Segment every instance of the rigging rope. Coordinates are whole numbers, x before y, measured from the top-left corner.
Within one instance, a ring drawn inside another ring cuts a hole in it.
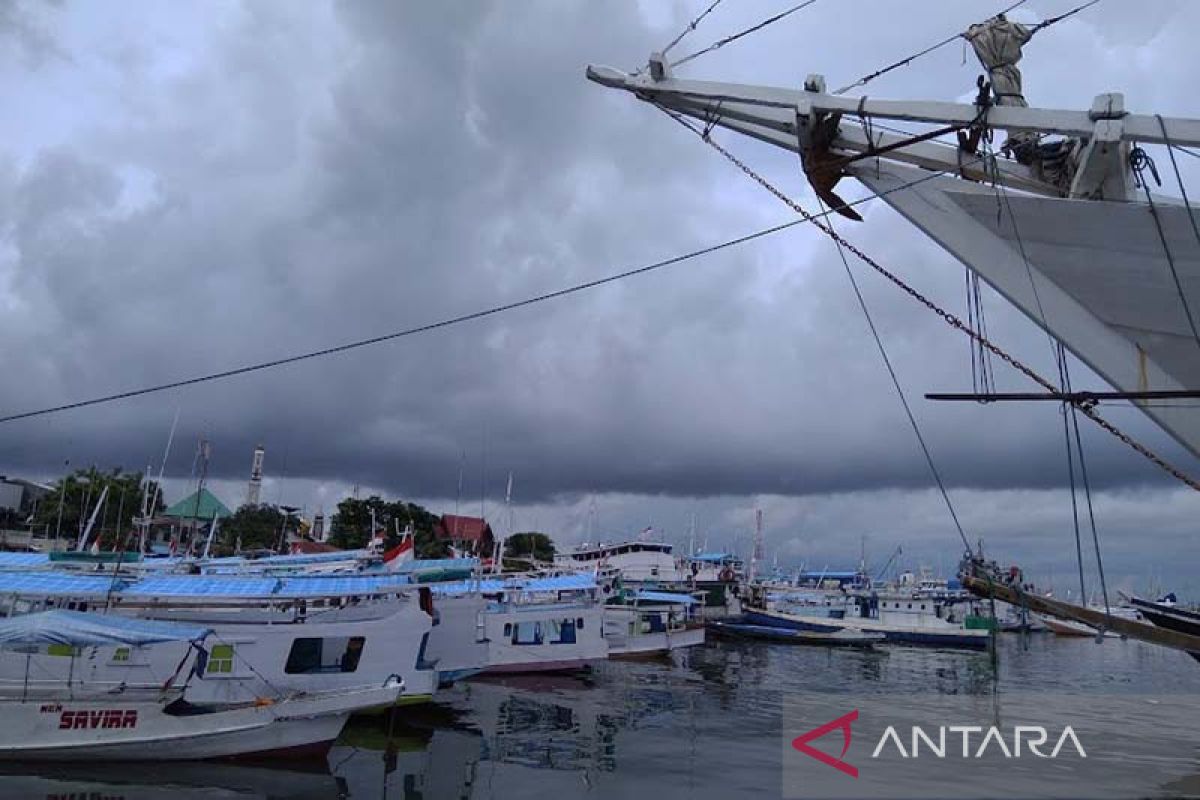
[[[963,33],[957,33],[908,57],[877,70],[837,90],[833,94],[840,95],[855,88],[863,86],[877,78],[894,70],[907,65],[920,58],[962,38]],[[1099,2],[1100,0],[1089,1],[1058,16],[1047,19],[1032,28],[1031,35],[1039,31],[1082,11]],[[1006,14],[1024,4],[1028,0],[1019,0],[994,15]]]
[[[951,36],[910,56],[879,69],[835,91],[833,95],[841,95],[855,88],[863,86],[877,78],[894,70],[907,65],[920,58],[962,38],[962,32],[957,32]],[[1005,14],[1024,4],[1028,0],[1019,0],[1006,8],[996,14]]]
[[[692,53],[672,63],[672,68],[677,67],[689,62],[705,54],[716,50],[730,43],[779,21],[788,16],[816,2],[816,0],[806,0],[798,4],[737,33],[723,38],[703,49]]]
[[[1076,486],[1073,448],[1070,433],[1069,408],[1072,404],[1064,401],[1061,411],[1068,468],[1069,485],[1074,535],[1076,551],[1081,605],[1086,605],[1087,601],[1080,529],[1077,492]],[[1066,376],[1064,370],[1065,358],[1059,358],[1060,381],[1064,391],[1067,391]]]
[[[811,214],[709,136],[676,113],[657,105],[668,116],[695,134],[749,177],[828,236],[839,242],[850,252],[873,268],[878,273],[952,327],[975,339],[994,355],[1050,392],[1058,393],[1059,389],[1051,382],[967,325],[958,317],[940,307],[819,220],[818,217],[829,217],[829,213]],[[1200,482],[1185,473],[1102,417],[1091,404],[1080,403],[1078,410],[1106,431],[1175,478],[1196,491],[1200,491]],[[931,172],[926,180],[942,176],[937,172]],[[923,181],[912,182],[909,187]],[[889,194],[890,190],[877,196]]]
[[[924,457],[967,553],[973,553],[943,480],[905,394],[896,372],[851,268],[843,247],[838,238],[833,239],[846,273],[896,392],[921,449]],[[832,217],[827,217],[827,223],[832,230],[833,224]],[[820,200],[823,211],[826,205]]]
[[[1070,411],[1075,443],[1075,449],[1077,453],[1092,537],[1102,595],[1106,614],[1111,618],[1111,611],[1107,586],[1097,528],[1089,476],[1087,470],[1076,407],[1071,403]],[[1063,385],[1065,391],[1070,392],[1071,388],[1067,356],[1064,347],[1059,342],[1061,361],[1063,365]]]
[[[673,47],[674,47],[689,34],[696,29],[700,22],[716,8],[722,0],[714,0],[703,12],[694,19],[661,51],[661,55],[665,57]]]
[[[336,354],[461,324],[567,296],[635,276],[648,273],[692,259],[733,247],[826,217],[896,191],[903,191],[941,176],[932,172],[923,177],[859,199],[841,204],[823,213],[778,224],[758,231],[657,262],[521,300],[374,337],[354,341],[340,345],[190,378],[149,386],[41,409],[0,416],[0,423],[4,423],[102,404],[224,379]],[[193,461],[193,478],[197,468]]]
[[[1129,161],[1135,177],[1135,184],[1143,189],[1145,197],[1179,297],[1195,342],[1200,348],[1200,332],[1183,288],[1173,255],[1168,243],[1156,205],[1149,189],[1149,183],[1144,172],[1149,171],[1157,184],[1162,186],[1154,160],[1140,147],[1135,147],[1130,150]],[[1189,217],[1191,213],[1189,205]],[[1200,233],[1196,234],[1200,239]]]
[[[1154,115],[1158,121],[1168,152],[1180,192],[1186,208],[1191,226],[1198,243],[1200,243],[1200,230],[1189,199],[1174,153],[1175,148],[1169,136],[1162,115]]]

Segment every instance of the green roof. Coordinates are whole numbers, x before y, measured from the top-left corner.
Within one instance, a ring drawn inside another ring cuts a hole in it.
[[[194,492],[171,506],[163,512],[162,516],[184,519],[210,520],[215,516],[219,518],[226,518],[232,515],[231,511],[207,489],[201,489],[199,503],[197,503],[197,493]]]

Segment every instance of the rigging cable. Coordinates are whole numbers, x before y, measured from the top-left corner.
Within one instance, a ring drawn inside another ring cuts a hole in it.
[[[1191,226],[1198,243],[1200,243],[1200,230],[1189,199],[1174,153],[1175,148],[1166,129],[1165,122],[1160,114],[1154,115],[1158,121],[1169,155],[1180,192],[1186,208]]]
[[[816,2],[816,0],[806,0],[798,4],[737,33],[723,38],[703,49],[692,53],[672,63],[672,68],[677,67],[689,62],[709,52],[714,51],[730,43],[779,21],[788,16]]]
[[[1080,594],[1080,605],[1087,605],[1082,549],[1077,492],[1075,476],[1074,453],[1070,433],[1070,424],[1068,407],[1074,407],[1069,403],[1064,401],[1061,410],[1068,468],[1069,485],[1076,552]],[[1063,380],[1063,368],[1064,358],[1059,357],[1060,380]],[[1065,381],[1062,388],[1066,391]],[[1062,355],[1060,346],[1060,356]]]
[[[795,219],[664,260],[524,299],[369,338],[357,340],[339,345],[189,378],[134,389],[55,406],[1,416],[0,423],[4,423],[123,400],[159,392],[215,381],[336,354],[457,325],[556,299],[639,275],[651,272],[765,237],[805,224],[818,224],[819,219],[897,191],[901,191],[940,177],[938,173],[931,173],[888,190],[839,205],[827,212]]]
[[[893,70],[910,64],[915,60],[935,51],[963,37],[963,33],[957,33],[906,58],[891,64],[865,76],[856,81],[837,90],[832,94],[841,95],[854,88],[863,86],[875,79]],[[1090,0],[1090,1],[1072,9],[1058,16],[1047,19],[1032,28],[1031,35],[1058,22],[1083,11],[1101,0]],[[1024,4],[1025,0],[1020,0],[992,16],[998,16],[1009,12]]]
[[[673,47],[674,47],[689,34],[696,29],[700,22],[714,10],[719,5],[722,0],[714,0],[703,12],[694,19],[661,51],[661,55],[665,57]]]
[[[797,203],[718,143],[712,137],[690,123],[680,115],[661,106],[656,106],[677,122],[695,134],[749,177],[826,235],[841,243],[844,247],[909,296],[934,313],[950,326],[975,339],[997,357],[1048,391],[1054,393],[1059,392],[1054,384],[967,325],[958,317],[942,308],[919,292],[852,243],[820,221],[817,217],[829,217],[829,213],[811,214]],[[1185,473],[1107,420],[1093,408],[1082,404],[1078,410],[1109,433],[1167,473],[1194,490],[1200,491],[1200,482]],[[943,176],[938,172],[931,172],[927,179]],[[915,181],[906,185],[910,188],[924,181]],[[890,194],[892,189],[874,196]]]
[[[958,40],[964,36],[960,31],[951,36],[910,56],[879,69],[833,92],[834,95],[841,95],[855,88],[863,86],[877,78],[900,67],[905,66],[922,57]],[[1000,11],[997,15],[1007,13],[1024,4],[1028,0],[1020,0]]]
[[[846,273],[896,392],[921,449],[934,480],[947,508],[967,553],[973,552],[942,478],[904,392],[897,374],[874,322],[849,262],[841,242],[835,238],[834,242]],[[833,217],[827,217],[827,224],[833,229]],[[826,210],[824,202],[819,199],[822,210]]]
[[[1157,208],[1149,189],[1149,183],[1144,172],[1149,171],[1156,183],[1161,186],[1161,181],[1154,161],[1141,146],[1135,146],[1130,151],[1129,162],[1135,178],[1135,184],[1143,190],[1149,210],[1166,257],[1167,263],[1195,342],[1200,346],[1200,332],[1183,288],[1173,255],[1169,246]],[[1189,217],[1191,213],[1189,205]]]
[[[1111,620],[1111,610],[1097,529],[1089,476],[1087,470],[1077,413],[1075,405],[1071,403],[1070,411],[1076,450],[1089,520],[1105,612]],[[1065,350],[1061,353],[1063,366],[1064,391],[1071,392],[1071,386],[1067,358]]]

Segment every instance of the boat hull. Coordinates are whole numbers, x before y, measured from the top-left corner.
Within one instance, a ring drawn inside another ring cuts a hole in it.
[[[722,621],[714,621],[709,623],[715,634],[735,638],[743,638],[785,642],[802,645],[853,647],[869,648],[885,639],[883,635],[845,629],[830,632]]]
[[[746,621],[752,624],[773,626],[799,630],[831,633],[843,629],[872,633],[882,634],[886,643],[965,649],[984,649],[989,645],[990,633],[985,630],[973,630],[947,625],[945,630],[930,628],[883,623],[868,619],[851,618],[839,619],[833,622],[826,618],[815,618],[775,611],[749,610],[746,614]]]
[[[394,703],[400,691],[399,686],[294,697],[275,703],[179,715],[166,712],[166,706],[155,702],[124,702],[120,700],[7,703],[0,705],[6,724],[0,740],[0,760],[39,761],[170,761],[227,758],[304,756],[324,753],[336,738],[353,711]]]

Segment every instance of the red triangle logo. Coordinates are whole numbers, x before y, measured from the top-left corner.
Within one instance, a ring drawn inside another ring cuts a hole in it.
[[[859,713],[857,709],[805,733],[792,740],[792,747],[798,751],[807,755],[852,777],[857,778],[859,773],[856,767],[842,760],[850,747],[852,735],[851,724],[858,719]],[[843,736],[843,747],[839,757],[835,757],[811,747],[809,743],[835,730],[841,729]]]

